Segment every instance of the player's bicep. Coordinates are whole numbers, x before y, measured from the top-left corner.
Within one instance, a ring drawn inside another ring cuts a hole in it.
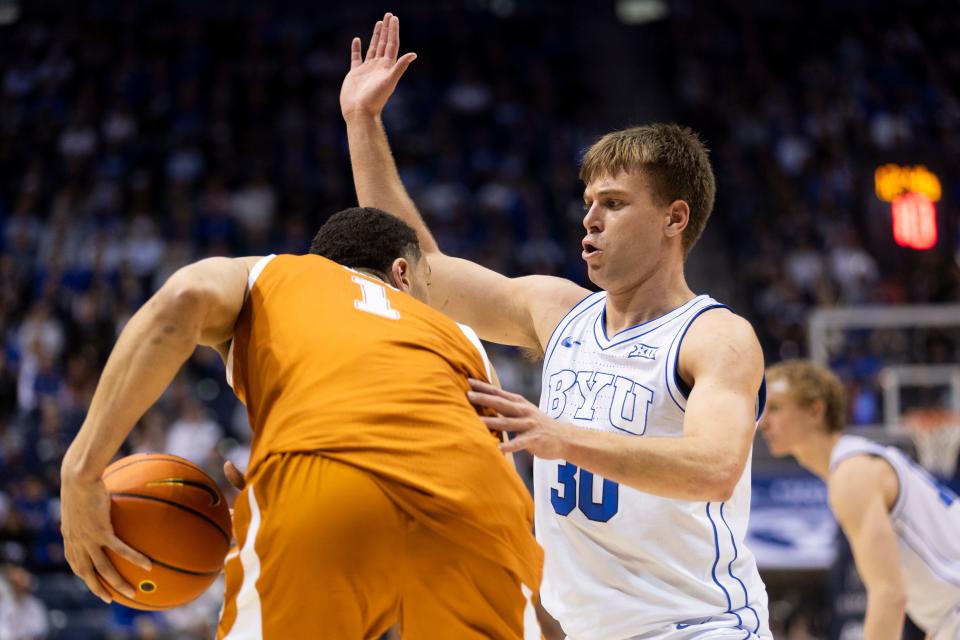
[[[541,348],[564,313],[590,292],[565,279],[543,276],[530,276],[518,278],[509,278],[473,262],[436,253],[428,255],[431,272],[431,305],[461,322],[471,325],[484,340],[534,349]]]
[[[846,460],[832,473],[828,485],[830,506],[849,541],[859,573],[868,589],[888,587],[899,589],[902,583],[897,537],[891,521],[882,490],[882,462],[862,456]]]
[[[734,476],[738,477],[747,460],[755,432],[757,417],[757,398],[763,376],[763,355],[753,330],[745,320],[726,311],[717,311],[706,314],[691,327],[682,345],[681,357],[683,369],[692,384],[692,389],[686,403],[684,422],[684,436],[704,439],[724,455],[717,457],[729,461]]]
[[[178,300],[186,300],[186,307],[195,310],[200,327],[199,344],[210,346],[219,345],[230,339],[245,298],[250,268],[258,258],[209,258],[181,268],[170,277],[157,294],[161,300],[168,300],[176,306]]]

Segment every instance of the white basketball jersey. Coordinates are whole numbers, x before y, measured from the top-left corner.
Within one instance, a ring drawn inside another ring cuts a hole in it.
[[[750,462],[727,502],[682,501],[654,496],[600,477],[563,460],[534,460],[536,535],[546,553],[541,597],[544,607],[559,621],[570,638],[578,640],[614,640],[630,638],[769,638],[766,592],[751,552],[744,545],[750,502]],[[677,356],[687,328],[703,311],[724,306],[707,296],[699,296],[663,316],[608,337],[605,331],[605,291],[586,297],[565,316],[552,335],[546,348],[540,409],[548,415],[585,429],[617,433],[629,437],[681,437],[687,391],[677,372]]]
[[[913,462],[897,449],[880,445],[864,438],[848,435],[840,438],[831,455],[831,470],[842,461],[854,455],[868,455],[883,458],[896,472],[899,483],[899,493],[890,515],[897,536],[907,600],[907,613],[913,621],[931,636],[936,636],[940,626],[960,605],[960,499],[950,490],[942,486],[924,469]]]

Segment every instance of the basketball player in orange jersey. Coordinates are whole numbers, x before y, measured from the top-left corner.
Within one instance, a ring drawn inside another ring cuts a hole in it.
[[[135,423],[154,402],[198,344],[215,347],[224,358],[228,382],[246,406],[254,434],[246,484],[235,505],[234,530],[240,551],[226,566],[226,598],[217,638],[356,639],[376,637],[398,623],[404,638],[522,638],[527,591],[538,587],[543,556],[532,535],[532,504],[528,492],[467,399],[468,378],[490,379],[489,363],[474,333],[427,306],[429,269],[411,227],[377,209],[354,209],[335,214],[315,236],[310,255],[207,259],[181,269],[134,315],[120,336],[104,370],[84,424],[64,459],[62,471],[63,532],[69,564],[93,592],[108,600],[96,573],[123,593],[132,593],[101,550],[107,546],[133,562],[149,562],[114,537],[109,518],[109,499],[99,477]]]

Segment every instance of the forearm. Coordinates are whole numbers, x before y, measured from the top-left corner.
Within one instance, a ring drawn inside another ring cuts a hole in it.
[[[704,501],[722,501],[727,499],[743,471],[743,463],[735,451],[724,452],[711,440],[691,437],[668,438],[662,437],[639,437],[592,431],[564,425],[562,458],[574,464],[613,481],[649,493],[672,499]]]
[[[900,640],[905,622],[905,598],[900,590],[868,589],[867,608],[864,624],[864,640]]]
[[[355,187],[360,205],[379,208],[404,220],[416,230],[423,251],[428,254],[438,251],[438,246],[402,183],[380,118],[364,113],[353,113],[346,118],[348,141]]]
[[[158,398],[196,347],[200,336],[202,311],[196,301],[177,299],[178,295],[161,291],[132,317],[120,335],[100,378],[86,418],[78,434],[65,455],[62,470],[63,476],[87,479],[98,478],[135,424]]]

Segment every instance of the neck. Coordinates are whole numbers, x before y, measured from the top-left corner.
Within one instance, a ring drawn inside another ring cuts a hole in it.
[[[682,262],[678,262],[675,266],[668,268],[658,265],[650,272],[641,277],[640,280],[622,289],[607,289],[606,308],[606,329],[608,334],[613,335],[623,330],[661,316],[681,306],[693,298],[694,294],[685,281]]]
[[[389,280],[381,273],[371,269],[363,268],[357,268],[353,270],[368,276],[379,280],[387,284],[391,284]]]
[[[819,433],[812,437],[802,447],[798,447],[793,454],[799,464],[825,481],[829,477],[831,453],[842,435],[842,433]]]

